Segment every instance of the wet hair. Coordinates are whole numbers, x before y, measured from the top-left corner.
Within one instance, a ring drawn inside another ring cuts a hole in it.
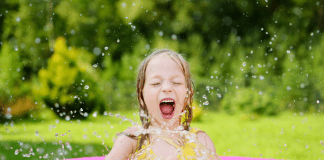
[[[193,116],[192,113],[192,108],[190,107],[192,103],[193,99],[194,84],[191,78],[190,70],[188,62],[180,54],[168,49],[162,49],[160,50],[156,50],[154,51],[142,61],[138,69],[137,83],[136,88],[137,86],[137,96],[140,107],[139,108],[140,113],[145,113],[143,114],[147,116],[140,116],[140,121],[141,119],[142,126],[144,129],[148,129],[151,123],[151,122],[148,115],[149,115],[147,107],[144,101],[143,93],[143,89],[145,84],[146,73],[147,67],[151,59],[161,54],[166,54],[179,65],[183,74],[185,78],[185,83],[187,90],[187,95],[185,99],[185,105],[183,111],[185,111],[184,116],[184,120],[182,123],[184,127],[185,130],[189,131],[191,121]],[[145,134],[140,137],[138,146],[137,150],[141,149],[143,144],[145,140],[149,138],[149,134]],[[181,121],[181,116],[180,118],[180,123]]]

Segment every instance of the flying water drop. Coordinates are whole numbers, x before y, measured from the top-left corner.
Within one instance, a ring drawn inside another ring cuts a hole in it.
[[[134,31],[135,31],[136,27],[137,26],[131,25],[131,30]]]

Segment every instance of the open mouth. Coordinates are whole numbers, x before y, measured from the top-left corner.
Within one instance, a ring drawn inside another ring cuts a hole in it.
[[[171,119],[173,117],[174,113],[175,105],[175,101],[171,98],[165,98],[161,100],[159,105],[161,112],[162,117],[165,119]]]

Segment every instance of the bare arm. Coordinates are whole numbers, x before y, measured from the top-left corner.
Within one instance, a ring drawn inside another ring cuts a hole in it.
[[[109,153],[105,158],[105,160],[126,160],[128,157],[135,149],[137,141],[127,136],[122,135],[117,138],[112,149]],[[123,132],[128,133],[134,133],[136,129],[136,127],[130,127]]]
[[[205,132],[201,131],[197,133],[198,141],[204,145],[204,146],[210,150],[214,157],[213,156],[213,160],[221,160],[217,154],[216,155],[216,150],[214,144],[211,139]]]

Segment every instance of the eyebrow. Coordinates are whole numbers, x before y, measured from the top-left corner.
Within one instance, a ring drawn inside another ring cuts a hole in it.
[[[152,76],[147,78],[153,78],[164,79],[159,75],[156,75]],[[180,78],[182,77],[178,75],[174,75],[170,78]]]

